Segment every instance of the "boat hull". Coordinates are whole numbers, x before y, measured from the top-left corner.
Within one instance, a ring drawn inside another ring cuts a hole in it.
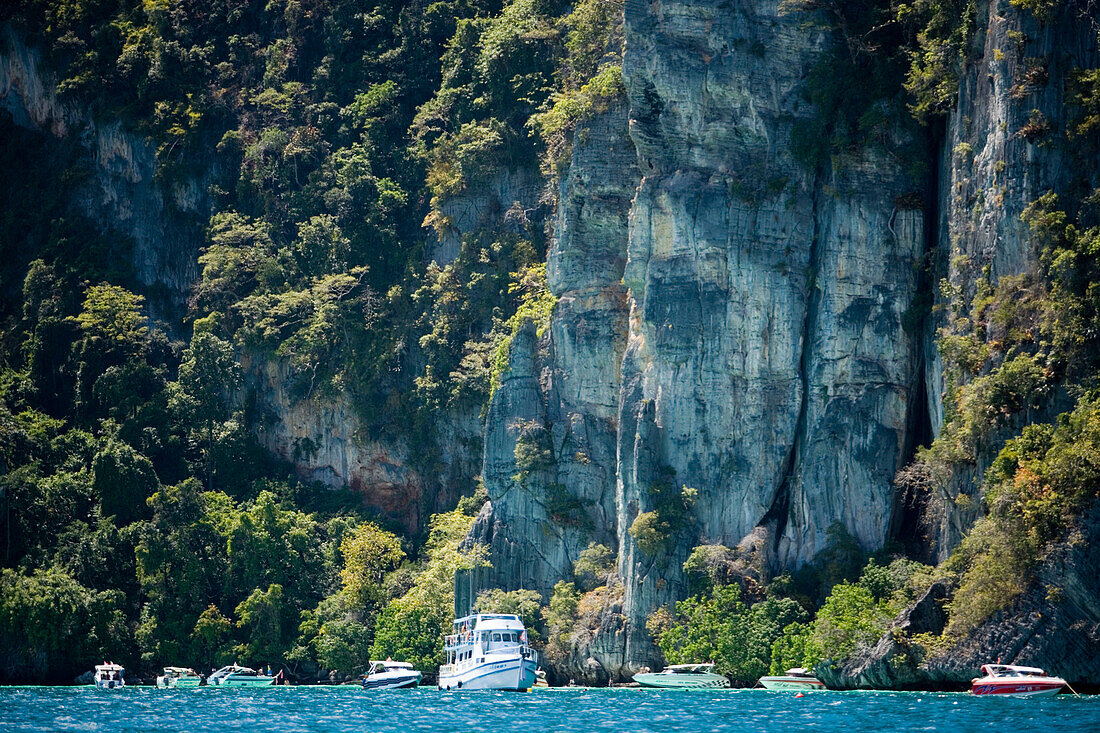
[[[651,673],[635,674],[633,680],[644,687],[667,689],[705,689],[726,688],[730,686],[728,679],[722,675],[706,673],[679,674]]]
[[[418,687],[422,677],[420,672],[397,675],[391,673],[384,676],[368,675],[364,680],[362,685],[364,689],[376,690],[395,689],[405,689]]]
[[[996,681],[982,680],[973,681],[971,690],[972,694],[979,695],[1005,697],[1033,697],[1054,695],[1061,691],[1065,683],[1059,679]]]
[[[802,692],[816,690],[825,690],[825,685],[817,679],[811,678],[802,678],[787,676],[771,676],[762,678],[758,681],[765,689],[781,691],[798,691]]]
[[[96,680],[94,684],[97,689],[108,690],[115,690],[125,688],[125,681],[121,680]]]
[[[214,686],[221,687],[263,687],[270,686],[275,682],[273,677],[229,677],[215,681]]]
[[[439,690],[501,690],[524,691],[530,690],[535,685],[537,664],[535,660],[519,657],[511,659],[494,660],[460,671],[440,676],[438,683]]]
[[[165,689],[186,689],[199,687],[201,683],[201,677],[183,677],[177,678],[162,676],[158,676],[156,684],[158,688]]]

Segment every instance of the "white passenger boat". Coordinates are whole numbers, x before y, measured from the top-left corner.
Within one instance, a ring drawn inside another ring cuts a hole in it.
[[[364,689],[389,689],[414,688],[418,686],[422,678],[422,673],[414,669],[412,665],[406,662],[398,662],[388,659],[384,661],[371,661],[369,671],[362,677],[362,685]]]
[[[112,662],[104,662],[103,664],[95,666],[95,673],[93,679],[95,686],[99,689],[120,689],[125,686],[124,673],[125,669],[121,666]]]
[[[198,687],[202,681],[202,676],[190,668],[174,667],[164,667],[164,673],[156,678],[156,686],[159,688],[189,688]]]
[[[991,695],[1011,697],[1027,697],[1057,694],[1067,684],[1064,679],[1050,676],[1040,668],[1013,665],[995,664],[988,664],[981,667],[983,676],[972,680],[971,692],[976,695]]]
[[[227,687],[254,687],[272,685],[275,681],[273,677],[244,666],[233,664],[224,667],[212,673],[207,679],[207,684],[212,686]]]
[[[505,614],[475,614],[454,621],[453,634],[446,637],[447,664],[440,668],[438,683],[439,689],[482,689],[527,691],[536,683],[537,653],[528,646],[526,629],[518,616]]]
[[[714,688],[724,688],[730,686],[729,680],[723,675],[714,673],[714,663],[670,665],[658,673],[642,673],[634,675],[633,680],[644,687],[672,689]]]
[[[825,690],[825,685],[804,668],[790,668],[782,675],[767,676],[760,678],[759,682],[766,690],[796,691]]]

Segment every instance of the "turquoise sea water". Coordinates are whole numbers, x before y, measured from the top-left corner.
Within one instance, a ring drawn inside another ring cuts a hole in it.
[[[624,689],[539,690],[528,693],[469,692],[450,693],[428,688],[405,691],[366,691],[353,687],[293,687],[231,690],[203,688],[179,691],[137,686],[109,693],[84,687],[0,687],[0,730],[7,731],[310,731],[411,731],[415,732],[486,731],[496,733],[557,731],[576,733],[591,731],[683,733],[731,732],[872,731],[876,733],[903,731],[1100,731],[1100,696],[1062,696],[1027,700],[976,698],[964,693],[821,692],[795,698],[794,693],[753,690],[715,691],[667,691]]]

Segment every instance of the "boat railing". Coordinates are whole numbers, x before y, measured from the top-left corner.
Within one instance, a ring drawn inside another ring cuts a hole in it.
[[[518,645],[509,645],[505,647],[490,648],[485,650],[485,654],[490,655],[496,653],[515,650],[519,650],[522,658],[531,660],[538,663],[538,651],[526,644],[520,644]],[[445,665],[440,667],[440,674],[444,674],[445,670],[449,671],[457,665]],[[450,641],[451,637],[447,637],[447,647],[453,646],[452,642]]]
[[[445,638],[445,647],[456,647],[464,643],[470,643],[472,640],[472,636],[469,632],[464,634],[459,634],[447,635]]]

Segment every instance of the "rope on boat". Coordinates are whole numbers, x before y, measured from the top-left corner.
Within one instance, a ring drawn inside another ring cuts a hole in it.
[[[1075,696],[1080,696],[1074,688],[1066,681],[1066,685]]]

